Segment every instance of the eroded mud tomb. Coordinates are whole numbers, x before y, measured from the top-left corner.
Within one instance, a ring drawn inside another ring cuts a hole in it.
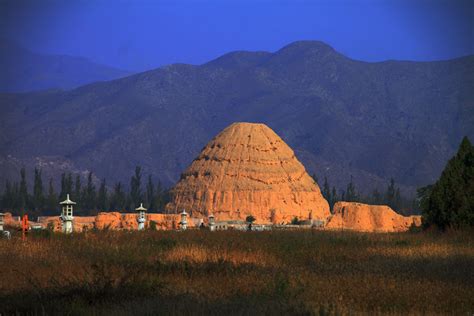
[[[167,211],[186,209],[194,216],[205,217],[212,213],[218,220],[233,219],[243,220],[251,214],[259,221],[277,223],[289,221],[293,218],[325,220],[330,214],[328,202],[324,199],[318,186],[296,157],[293,151],[274,131],[264,124],[252,123],[234,123],[226,128],[207,144],[190,166],[182,175],[181,179],[172,190],[172,202],[167,205]]]

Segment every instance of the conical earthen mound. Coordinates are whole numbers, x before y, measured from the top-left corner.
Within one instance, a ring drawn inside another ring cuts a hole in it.
[[[244,219],[251,214],[260,222],[287,222],[296,216],[300,219],[325,219],[330,214],[328,203],[323,197],[318,186],[305,170],[304,166],[297,160],[293,151],[276,133],[264,124],[242,123],[234,123],[225,129],[206,145],[200,154],[183,174],[181,179],[171,191],[172,200],[167,206],[167,211],[180,211],[184,209],[192,212],[193,217],[204,217],[212,213],[219,219]]]

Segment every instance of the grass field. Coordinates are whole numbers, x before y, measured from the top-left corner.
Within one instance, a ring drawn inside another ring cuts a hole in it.
[[[474,232],[375,234],[324,231],[220,232],[194,231],[178,232],[164,231],[126,232],[108,231],[74,235],[48,234],[30,235],[26,243],[17,238],[0,241],[0,310],[7,313],[115,315],[132,314],[316,314],[324,315],[369,313],[390,314],[451,314],[472,315],[474,311]]]

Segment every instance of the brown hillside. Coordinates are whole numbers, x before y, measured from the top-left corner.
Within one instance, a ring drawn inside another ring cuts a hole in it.
[[[421,216],[410,216],[406,217],[398,214],[389,207],[384,205],[370,205],[353,202],[337,202],[334,206],[334,214],[331,218],[326,226],[327,229],[343,229],[367,232],[398,232],[407,231],[413,223],[417,226],[421,225]]]
[[[297,159],[292,149],[272,130],[264,124],[244,123],[234,123],[226,128],[206,145],[200,154],[183,174],[180,180],[172,190],[172,202],[167,205],[167,211],[178,212],[184,209],[191,212],[193,217],[206,216],[212,212],[218,219],[244,219],[249,215],[253,215],[259,221],[266,222],[270,221],[277,222],[288,221],[296,216],[303,220],[309,217],[324,219],[330,214],[327,201],[323,198],[318,186],[307,173],[304,167]]]

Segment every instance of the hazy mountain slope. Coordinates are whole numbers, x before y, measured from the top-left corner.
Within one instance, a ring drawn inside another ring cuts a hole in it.
[[[0,91],[5,92],[21,92],[42,90],[49,89],[71,89],[88,83],[115,79],[129,75],[129,72],[94,63],[84,58],[60,55],[48,55],[32,52],[20,46],[14,42],[6,40],[0,40],[0,67],[2,71],[0,74]]]
[[[319,177],[328,176],[334,184],[345,185],[353,174],[360,189],[368,191],[394,177],[408,190],[435,181],[447,160],[455,151],[463,135],[474,137],[474,56],[447,61],[431,62],[390,61],[378,63],[366,63],[348,59],[321,42],[295,42],[274,53],[237,52],[228,54],[201,66],[173,65],[108,82],[91,84],[71,91],[33,93],[19,95],[1,94],[0,152],[20,160],[46,156],[62,156],[73,162],[78,169],[88,169],[111,180],[128,180],[134,166],[139,164],[169,184],[174,182],[209,139],[226,126],[235,121],[262,122],[274,129],[296,152],[309,171],[315,171]]]

